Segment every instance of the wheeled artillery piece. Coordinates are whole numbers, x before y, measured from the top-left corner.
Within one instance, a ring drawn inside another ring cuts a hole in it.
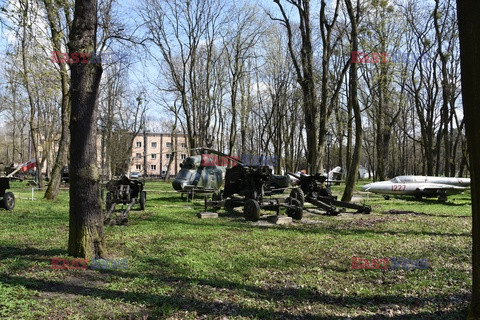
[[[360,213],[369,214],[371,211],[371,207],[363,204],[358,204],[337,200],[337,197],[332,195],[330,188],[325,186],[326,177],[320,174],[310,175],[296,175],[292,173],[287,173],[297,179],[296,184],[300,187],[292,189],[290,195],[287,199],[287,202],[294,203],[295,205],[303,207],[304,203],[307,202],[325,211],[327,215],[338,215],[340,212],[337,207],[339,207],[357,210],[356,213]],[[291,217],[295,219],[297,217],[293,216]]]
[[[270,182],[272,179],[272,170],[267,166],[245,166],[239,162],[239,165],[233,167],[226,170],[224,189],[218,192],[213,194],[211,202],[205,198],[205,212],[208,207],[219,208],[223,206],[227,212],[232,212],[235,207],[244,207],[244,215],[246,220],[255,221],[259,220],[261,210],[275,211],[279,216],[281,207],[287,207],[287,215],[290,210],[302,210],[294,206],[287,203],[280,203],[282,199],[274,198],[266,198],[274,193],[277,193],[277,189],[272,188]]]
[[[15,197],[13,193],[11,192],[6,192],[6,190],[10,188],[10,178],[6,177],[0,177],[0,196],[1,200],[0,203],[1,207],[7,210],[13,210],[15,205]]]
[[[325,211],[327,215],[337,215],[341,212],[337,207],[352,209],[356,210],[356,213],[362,213],[369,214],[371,211],[371,207],[367,205],[352,203],[338,200],[324,184],[326,177],[320,174],[312,175],[297,175],[288,173],[296,179],[298,187],[293,188],[285,201],[278,198],[265,198],[272,195],[272,189],[266,187],[267,183],[271,177],[272,173],[271,169],[267,166],[252,167],[248,166],[239,165],[234,167],[227,169],[225,179],[225,188],[218,193],[214,193],[210,202],[205,197],[205,212],[208,207],[219,208],[223,207],[228,212],[232,212],[235,207],[244,207],[244,215],[246,220],[258,221],[260,217],[260,209],[274,211],[279,215],[281,206],[286,209],[286,214],[293,219],[298,220],[302,220],[305,201],[308,202],[316,207]]]
[[[205,197],[205,212],[207,207],[220,208],[223,206],[227,212],[232,212],[235,207],[243,207],[244,216],[246,220],[257,221],[260,219],[260,210],[275,211],[278,216],[280,213],[280,208],[284,207],[288,216],[295,217],[300,220],[302,209],[293,199],[289,202],[280,202],[284,200],[277,198],[266,198],[278,192],[279,188],[272,186],[272,169],[267,166],[244,166],[240,161],[238,165],[227,169],[225,175],[225,185],[224,189],[212,195],[212,200],[208,202]]]
[[[124,175],[121,179],[112,180],[107,183],[105,187],[107,191],[105,199],[105,210],[106,210],[104,222],[105,224],[115,222],[118,224],[125,224],[128,220],[128,213],[134,205],[138,203],[140,207],[140,210],[144,210],[146,202],[146,191],[143,190],[144,186],[141,181],[130,179]],[[112,217],[116,204],[128,205],[121,213],[120,217]]]

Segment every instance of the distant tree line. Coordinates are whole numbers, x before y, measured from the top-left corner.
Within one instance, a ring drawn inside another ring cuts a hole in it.
[[[432,2],[371,0],[367,1],[340,1],[274,0],[270,3],[247,1],[229,2],[217,0],[145,0],[138,3],[138,14],[133,25],[121,19],[117,2],[110,0],[99,3],[97,51],[122,51],[140,59],[106,60],[100,87],[97,127],[101,143],[102,174],[110,177],[128,168],[131,158],[130,133],[138,134],[155,128],[172,133],[181,132],[187,134],[190,148],[205,146],[230,154],[253,154],[278,157],[277,170],[318,172],[326,168],[326,132],[332,133],[334,138],[330,148],[331,167],[340,165],[350,173],[348,187],[353,185],[359,165],[365,165],[377,181],[400,174],[469,175],[460,92],[459,48],[455,1],[449,0]],[[52,51],[66,52],[73,18],[73,1],[22,0],[6,3],[1,18],[4,29],[14,36],[4,54],[9,61],[2,68],[4,82],[0,90],[2,109],[8,131],[3,142],[7,151],[0,155],[5,163],[24,162],[30,156],[36,157],[40,169],[48,163],[49,184],[46,198],[55,198],[58,191],[60,169],[68,163],[69,123],[71,101],[70,64],[52,62]],[[138,60],[146,61],[143,68],[148,69],[148,81],[138,85],[130,80],[138,69]]]

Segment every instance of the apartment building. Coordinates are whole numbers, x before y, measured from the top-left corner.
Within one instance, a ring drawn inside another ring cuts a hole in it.
[[[172,156],[173,160],[169,174],[171,176],[176,176],[180,169],[180,164],[186,159],[188,152],[187,136],[183,134],[174,134],[174,135],[163,133],[147,133],[138,135],[133,142],[132,151],[131,172],[139,172],[144,175],[145,171],[145,162],[146,164],[146,172],[148,176],[155,177],[163,177],[167,172],[167,166]],[[176,150],[175,157],[171,152]]]

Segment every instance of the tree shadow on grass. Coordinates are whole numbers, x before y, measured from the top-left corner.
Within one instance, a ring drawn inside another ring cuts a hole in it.
[[[472,216],[470,215],[455,215],[437,214],[418,212],[417,212],[409,210],[391,210],[384,212],[380,212],[381,214],[390,215],[406,215],[423,216],[427,216],[445,218],[472,218]]]
[[[80,296],[113,300],[121,299],[125,302],[148,305],[153,315],[160,316],[168,316],[170,312],[175,310],[193,312],[201,315],[216,316],[231,316],[252,317],[264,319],[345,319],[345,316],[325,316],[306,312],[293,314],[287,311],[280,311],[269,308],[254,307],[235,302],[214,300],[210,301],[186,296],[177,293],[161,295],[138,292],[124,292],[116,290],[110,290],[99,288],[93,288],[79,284],[75,284],[49,280],[33,279],[5,274],[0,274],[0,282],[11,285],[20,285],[28,289],[49,293]],[[424,305],[433,301],[443,301],[453,297],[449,296],[435,296],[429,299],[425,299],[392,295],[364,297],[346,296],[339,297],[312,292],[307,290],[289,289],[268,290],[256,287],[243,285],[226,281],[214,281],[202,280],[197,283],[212,286],[216,288],[231,288],[250,291],[256,294],[256,298],[268,298],[277,301],[286,297],[304,302],[313,301],[340,307],[363,307],[367,306],[384,310],[390,305],[394,305],[407,307]],[[466,317],[466,308],[462,310],[453,310],[451,312],[419,313],[396,315],[359,316],[349,317],[353,320],[374,319],[437,319],[441,316],[445,319],[462,319]],[[467,298],[463,296],[457,296],[463,300]]]
[[[343,229],[340,228],[336,225],[332,226],[314,225],[299,225],[295,224],[287,226],[277,225],[267,226],[269,227],[273,227],[285,232],[324,234],[336,234],[341,236],[352,235],[361,235],[363,236],[376,234],[405,235],[405,236],[412,235],[444,236],[451,237],[471,237],[471,233],[466,232],[455,233],[428,231],[396,230],[386,230],[382,229],[378,230],[369,229],[353,228],[348,227]],[[198,227],[204,225],[223,227],[234,230],[238,230],[239,228],[252,229],[263,229],[267,227],[260,225],[256,225],[248,221],[241,219],[236,215],[231,217],[227,215],[228,221],[221,221],[215,220],[215,222],[200,219],[196,220],[190,220],[179,217],[177,218],[161,217],[162,223],[173,223]]]
[[[236,316],[266,319],[331,319],[336,320],[345,319],[345,316],[327,316],[301,310],[307,305],[329,305],[334,310],[344,307],[358,313],[364,310],[381,310],[381,314],[374,316],[350,316],[351,320],[376,319],[439,319],[462,319],[466,317],[466,307],[461,308],[470,298],[470,294],[450,294],[422,297],[394,295],[349,296],[326,294],[312,288],[286,287],[282,285],[262,287],[224,279],[217,279],[214,275],[206,277],[190,276],[190,270],[171,259],[145,257],[143,262],[156,267],[144,273],[109,270],[98,271],[88,270],[71,273],[70,280],[58,281],[31,278],[9,274],[0,274],[0,282],[9,285],[20,285],[28,289],[39,291],[47,295],[80,296],[114,300],[121,299],[127,303],[146,304],[153,318],[167,316],[174,311],[186,311],[209,316]],[[153,294],[142,292],[126,292],[101,288],[92,285],[92,279],[97,281],[102,274],[115,277],[128,279],[147,278],[156,282],[170,285],[175,291],[171,294]],[[35,248],[18,248],[9,246],[1,248],[0,257],[17,257],[21,260],[46,261],[48,256],[57,256],[65,253],[59,249],[44,250]],[[235,301],[222,301],[214,299],[215,295],[204,298],[199,298],[191,293],[197,286],[202,286],[201,291],[221,292],[230,290],[243,296]],[[402,307],[403,310],[414,310],[422,307],[440,310],[453,310],[448,312],[422,313],[413,312],[406,315],[383,314],[393,306]],[[301,308],[295,312],[290,311],[284,304],[285,300]],[[275,301],[274,307],[261,307],[261,301]],[[252,306],[251,300],[256,300],[259,306]],[[250,303],[238,302],[243,298]],[[341,310],[342,314],[348,310]]]
[[[157,196],[152,197],[151,195],[150,198],[148,192],[147,195],[147,204],[150,202],[160,203],[163,202],[184,203],[187,202],[183,199],[182,201],[180,194],[177,195]]]
[[[61,249],[40,249],[33,247],[28,247],[22,248],[10,246],[0,246],[0,261],[4,259],[11,258],[21,258],[30,260],[41,261],[45,261],[51,258],[45,259],[45,256],[51,257],[55,257],[60,255],[65,254],[65,251]]]
[[[138,292],[124,292],[116,290],[111,290],[96,288],[91,288],[86,286],[75,284],[70,284],[56,281],[32,279],[4,274],[0,274],[0,282],[12,285],[20,285],[28,289],[46,292],[54,292],[60,294],[78,295],[88,297],[115,300],[119,298],[128,303],[146,304],[153,307],[153,313],[159,315],[167,316],[169,314],[163,314],[165,310],[180,310],[198,313],[208,315],[233,315],[247,317],[255,317],[262,315],[267,318],[276,319],[288,319],[298,318],[298,316],[293,316],[287,312],[276,311],[271,309],[263,309],[252,307],[242,305],[238,303],[214,301],[206,301],[190,297],[186,297],[175,293],[170,295],[160,295]],[[301,319],[318,319],[318,317],[312,314],[302,314]]]

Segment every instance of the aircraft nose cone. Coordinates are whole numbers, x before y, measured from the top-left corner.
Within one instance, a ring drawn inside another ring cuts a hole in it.
[[[186,183],[185,181],[177,179],[175,179],[174,181],[173,179],[172,185],[175,190],[180,191],[182,190]]]
[[[367,191],[371,188],[372,184],[367,184],[363,186],[362,185],[362,190],[365,191]]]

